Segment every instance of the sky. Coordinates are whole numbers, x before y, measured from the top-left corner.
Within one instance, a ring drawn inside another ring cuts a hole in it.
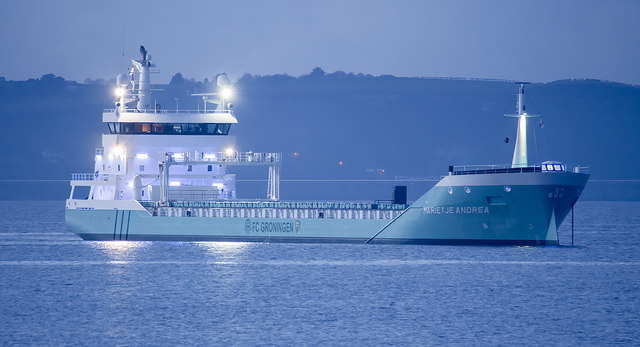
[[[155,82],[168,82],[173,74],[180,72],[187,78],[211,79],[220,72],[227,72],[233,81],[245,74],[288,74],[294,76],[307,74],[316,66],[328,72],[339,71],[377,75],[389,74],[410,77],[490,78],[536,82],[546,82],[564,79],[598,79],[640,85],[640,20],[640,1],[562,1],[465,1],[354,0],[192,1],[58,1],[0,1],[0,75],[10,80],[24,80],[50,73],[81,82],[87,79],[110,79],[130,68],[130,58],[139,59],[139,47],[142,43],[152,56],[160,73],[153,77]]]

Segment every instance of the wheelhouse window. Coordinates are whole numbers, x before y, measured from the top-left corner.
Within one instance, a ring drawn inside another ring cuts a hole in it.
[[[204,123],[108,123],[108,127],[111,134],[152,134],[175,135],[227,135],[232,124]]]

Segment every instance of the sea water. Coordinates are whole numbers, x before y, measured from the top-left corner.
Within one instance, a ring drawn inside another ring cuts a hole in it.
[[[640,202],[579,202],[575,209],[575,246],[571,246],[571,215],[560,228],[561,247],[506,247],[321,244],[142,242],[90,242],[80,240],[64,226],[64,202],[0,201],[0,345],[393,345],[636,345],[640,343]]]

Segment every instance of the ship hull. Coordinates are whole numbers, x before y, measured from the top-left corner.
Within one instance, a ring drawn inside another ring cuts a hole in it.
[[[272,218],[154,216],[136,201],[112,201],[108,203],[89,200],[68,200],[65,219],[69,229],[85,240],[178,241],[294,242],[324,243],[365,243],[432,244],[472,245],[558,245],[557,229],[570,211],[585,186],[588,174],[562,173],[485,174],[473,175],[447,176],[394,219]]]

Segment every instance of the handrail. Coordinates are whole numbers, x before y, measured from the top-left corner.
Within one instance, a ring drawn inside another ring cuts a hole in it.
[[[176,152],[174,153],[166,153],[172,156],[172,162],[190,162],[194,161],[201,162],[213,162],[217,163],[221,162],[234,163],[272,163],[274,164],[282,162],[282,153],[266,153],[244,152],[233,152],[231,155],[224,152],[215,152],[211,153],[201,152],[197,152],[193,153],[189,152]]]
[[[385,203],[381,204],[360,202],[298,202],[294,201],[290,202],[254,201],[231,201],[221,200],[199,201],[177,201],[173,200],[169,202],[169,207],[217,208],[265,208],[288,209],[302,209],[331,210],[339,209],[356,210],[396,210],[401,211],[406,209],[411,205],[407,204],[399,204]],[[159,207],[158,201],[141,201],[139,202],[146,207]]]
[[[485,174],[510,173],[550,172],[569,172],[568,167],[570,166],[560,163],[556,163],[550,164],[545,163],[541,164],[531,164],[527,166],[519,167],[513,167],[513,165],[508,164],[486,165],[468,165],[452,166],[450,170],[452,175],[462,175]],[[585,166],[576,166],[570,171],[576,173],[588,173],[590,168]]]
[[[114,113],[119,112],[120,114],[129,113],[135,114],[142,113],[167,114],[229,114],[234,115],[230,110],[170,110],[156,110],[152,109],[139,111],[132,109],[127,109],[123,111],[120,111],[116,109],[104,109],[102,113]]]
[[[107,181],[108,179],[108,175],[104,174],[92,173],[72,173],[71,176],[71,180],[74,181]]]
[[[462,175],[485,174],[512,173],[542,172],[541,166],[528,166],[526,167],[520,167],[484,168],[475,168],[463,170],[453,170],[452,175]]]
[[[76,181],[92,181],[96,178],[94,173],[72,173],[71,176],[71,180]]]
[[[454,171],[458,171],[479,170],[485,170],[504,169],[513,168],[512,164],[474,164],[470,165],[461,165],[453,166]],[[540,164],[532,164],[525,167],[540,167]]]

